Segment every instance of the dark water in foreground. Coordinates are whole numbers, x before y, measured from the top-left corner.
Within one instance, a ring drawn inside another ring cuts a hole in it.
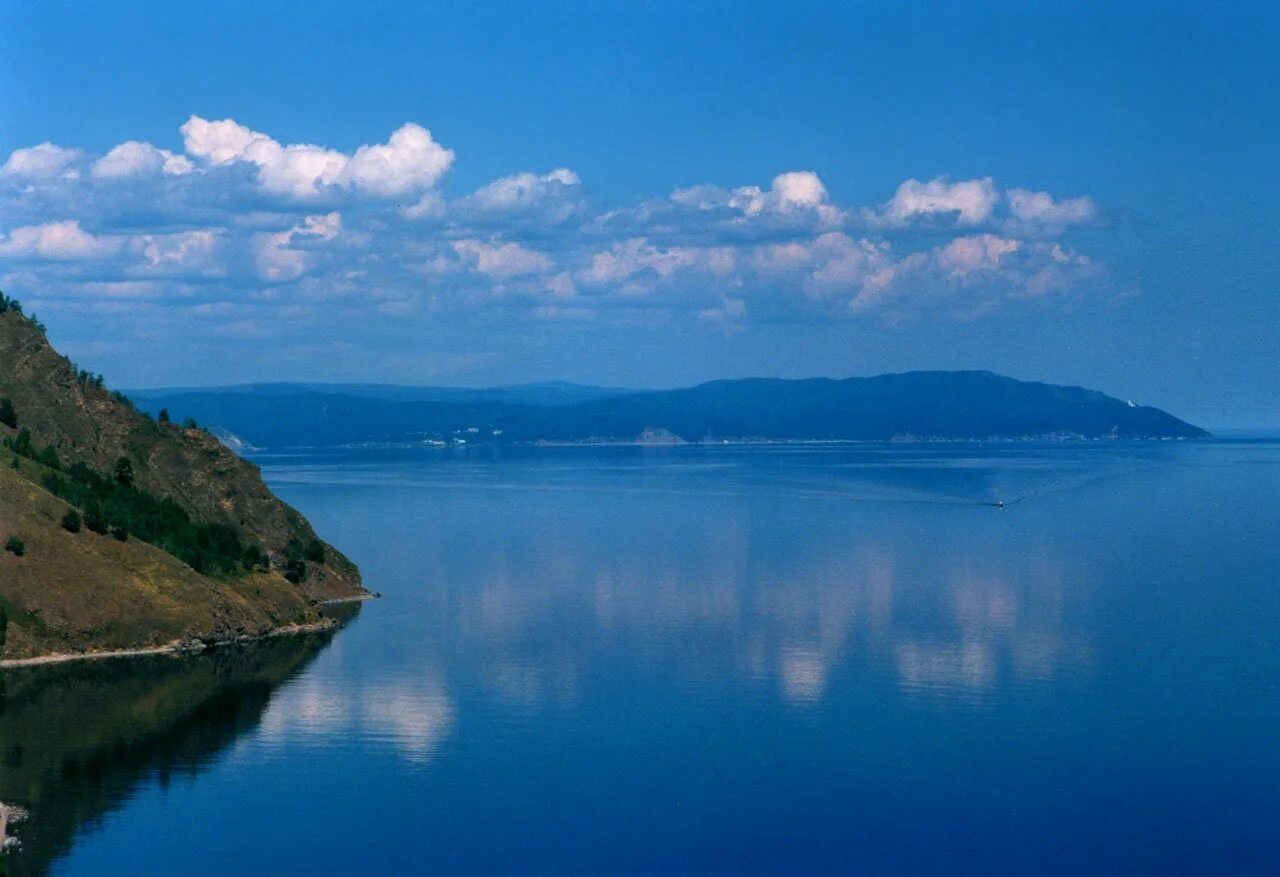
[[[800,448],[564,449],[518,453],[386,452],[262,459],[269,481],[363,567],[370,586],[385,593],[332,640],[310,638],[176,662],[170,660],[7,678],[0,727],[0,798],[31,806],[25,868],[53,857],[54,874],[808,872],[1280,872],[1280,444],[1160,444],[1141,445]],[[1002,511],[980,503],[1019,500]]]

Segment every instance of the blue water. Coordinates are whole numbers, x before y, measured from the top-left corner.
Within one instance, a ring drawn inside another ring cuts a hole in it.
[[[369,585],[385,595],[270,686],[240,725],[214,740],[203,724],[173,732],[188,760],[143,755],[103,814],[84,819],[52,870],[59,874],[682,873],[1014,872],[1280,872],[1280,445],[1264,443],[738,448],[573,448],[499,452],[377,451],[260,459],[270,484],[361,566]]]

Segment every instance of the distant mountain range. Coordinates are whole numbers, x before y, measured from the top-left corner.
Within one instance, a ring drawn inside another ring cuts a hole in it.
[[[1092,390],[1016,380],[984,371],[923,371],[851,379],[748,379],[715,381],[684,389],[643,391],[554,383],[476,389],[360,384],[259,384],[229,387],[138,390],[129,394],[140,408],[156,416],[164,408],[175,421],[190,418],[231,440],[262,448],[315,447],[378,443],[433,442],[479,444],[555,442],[639,442],[969,440],[1057,437],[1097,438],[1199,438],[1209,433],[1161,410],[1120,400]]]

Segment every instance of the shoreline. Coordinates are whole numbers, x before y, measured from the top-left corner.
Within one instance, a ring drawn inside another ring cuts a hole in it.
[[[0,660],[0,670],[68,663],[78,661],[90,661],[162,655],[198,654],[208,649],[287,636],[320,632],[338,627],[339,623],[332,619],[322,619],[318,622],[291,625],[256,635],[244,635],[208,643],[200,641],[175,640],[163,645],[139,648],[66,653],[56,653],[25,658],[17,658]],[[342,602],[367,598],[343,598]]]
[[[1237,436],[1213,434],[1206,436],[1096,436],[1043,434],[1023,436],[955,437],[901,436],[873,439],[802,439],[730,438],[713,440],[639,441],[630,439],[564,440],[539,439],[504,442],[477,442],[465,445],[435,444],[412,440],[269,447],[260,447],[246,454],[247,459],[267,460],[338,451],[382,450],[413,450],[460,451],[501,448],[541,449],[550,448],[635,447],[645,448],[834,446],[902,445],[1016,445],[1023,444],[1094,445],[1129,442],[1135,443],[1273,441],[1280,437],[1268,435],[1243,439]]]
[[[324,606],[338,605],[364,602],[378,599],[383,595],[373,592],[366,592],[360,595],[347,597],[340,597],[321,600],[317,601],[317,605]]]

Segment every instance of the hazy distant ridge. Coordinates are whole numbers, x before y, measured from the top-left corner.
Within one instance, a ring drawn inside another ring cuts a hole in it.
[[[1209,433],[1161,410],[1124,401],[1088,389],[1021,381],[982,371],[950,372],[931,371],[842,379],[749,379],[716,381],[680,390],[628,391],[560,383],[484,389],[439,388],[357,384],[265,384],[193,390],[145,390],[132,393],[140,406],[153,414],[166,407],[173,418],[191,418],[260,447],[332,446],[368,442],[445,441],[474,443],[632,441],[645,437],[658,440],[846,440],[1022,438],[1058,435],[1091,438],[1196,438]]]

